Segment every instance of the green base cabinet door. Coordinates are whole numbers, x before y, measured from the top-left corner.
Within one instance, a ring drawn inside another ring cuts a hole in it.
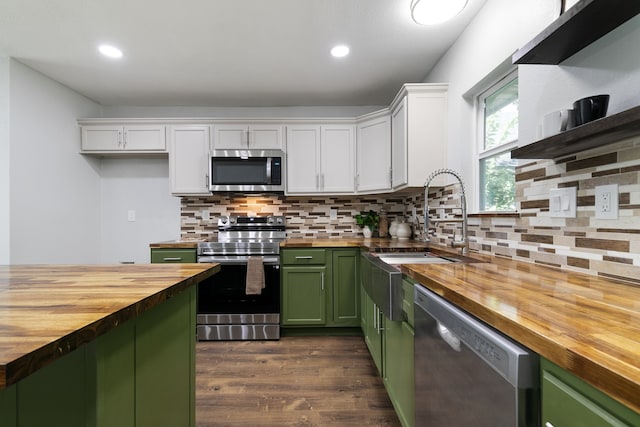
[[[415,423],[415,405],[414,398],[415,394],[414,367],[414,339],[413,318],[414,284],[407,279],[403,279],[403,309],[406,321],[392,321],[384,318],[383,347],[383,363],[384,383],[390,398],[403,427],[413,427]]]
[[[383,344],[384,352],[383,361],[384,383],[390,398],[403,427],[413,427],[415,418],[414,411],[414,366],[413,362],[414,336],[413,328],[407,322],[396,322],[385,319],[384,326]]]
[[[580,379],[547,360],[541,358],[542,425],[546,427],[579,427],[640,426],[640,414],[619,403]]]
[[[326,325],[326,303],[325,286],[326,268],[317,266],[313,267],[284,266],[282,269],[282,314],[281,325],[286,326],[317,325]]]
[[[380,311],[368,294],[362,288],[363,302],[362,309],[364,313],[365,326],[363,330],[364,338],[375,365],[379,373],[383,373],[382,358],[382,339],[380,321],[381,316]]]
[[[332,250],[332,295],[331,299],[332,305],[332,309],[331,324],[335,326],[356,327],[360,326],[359,293],[359,262],[360,254],[359,250],[339,250]]]

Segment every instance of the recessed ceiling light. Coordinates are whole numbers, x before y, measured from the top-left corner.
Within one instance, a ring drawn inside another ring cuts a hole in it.
[[[109,45],[100,45],[98,49],[102,55],[112,58],[119,58],[123,56],[123,54],[121,50],[113,46]]]
[[[467,4],[468,0],[413,0],[410,7],[412,19],[418,24],[427,25],[433,25],[445,22],[459,14]]]
[[[338,58],[347,56],[349,54],[350,50],[348,46],[344,45],[337,45],[331,49],[331,55]]]

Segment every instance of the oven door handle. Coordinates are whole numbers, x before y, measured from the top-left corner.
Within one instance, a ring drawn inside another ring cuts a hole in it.
[[[199,263],[218,263],[222,265],[240,265],[247,264],[249,256],[230,257],[206,256],[197,258]],[[263,259],[263,264],[269,266],[279,266],[279,257],[269,257],[265,256]]]

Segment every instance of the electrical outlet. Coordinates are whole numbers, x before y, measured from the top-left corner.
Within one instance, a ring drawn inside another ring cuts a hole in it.
[[[611,208],[610,201],[611,203],[611,193],[609,192],[601,192],[603,193],[599,196],[601,197],[601,202],[600,206],[602,213],[606,213],[610,212]]]
[[[134,210],[128,210],[127,214],[127,218],[128,222],[135,222],[136,220],[136,211]]]
[[[204,221],[208,221],[210,218],[210,212],[207,210],[202,210],[201,215],[201,216]]]
[[[595,219],[618,219],[618,184],[610,184],[612,185],[595,186]]]
[[[337,209],[330,209],[330,220],[337,220]]]

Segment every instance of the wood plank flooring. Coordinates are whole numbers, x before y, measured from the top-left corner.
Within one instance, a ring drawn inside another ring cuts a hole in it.
[[[362,337],[345,336],[341,337],[284,337],[277,341],[240,341],[198,342],[196,361],[196,423],[198,427],[221,426],[381,426],[400,427],[399,422]]]

